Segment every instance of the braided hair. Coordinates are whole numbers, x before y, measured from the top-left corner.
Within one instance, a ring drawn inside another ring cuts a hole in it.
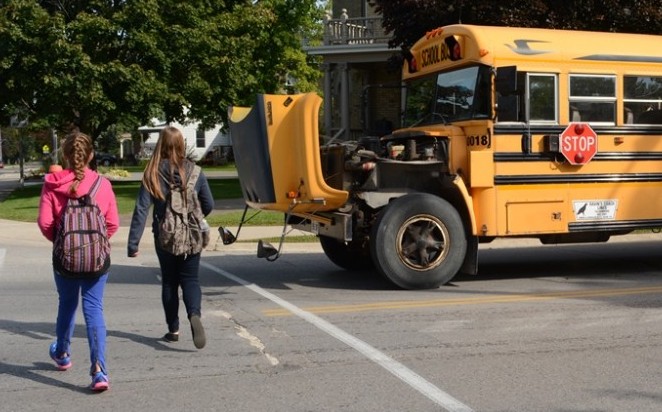
[[[91,159],[93,151],[93,145],[90,137],[80,132],[74,132],[67,135],[62,145],[62,153],[66,166],[73,171],[75,175],[75,179],[69,189],[70,193],[75,194],[80,184],[84,177],[85,169]]]

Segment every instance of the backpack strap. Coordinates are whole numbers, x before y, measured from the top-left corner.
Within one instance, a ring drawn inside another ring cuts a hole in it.
[[[88,193],[89,197],[93,199],[98,191],[101,185],[101,176],[97,176],[97,177],[90,190]]]
[[[80,204],[88,204],[86,205],[92,204],[99,189],[101,184],[101,176],[98,175],[90,189],[88,193],[78,198],[69,198],[67,203]]]
[[[187,178],[187,190],[194,190],[196,184],[200,174],[201,170],[200,166],[195,165],[194,166],[191,172]]]
[[[170,190],[177,186],[175,185],[171,181],[163,172],[159,170],[158,173]]]

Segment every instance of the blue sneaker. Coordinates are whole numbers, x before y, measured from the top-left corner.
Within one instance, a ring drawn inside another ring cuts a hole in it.
[[[53,342],[50,346],[49,351],[50,356],[55,363],[58,370],[63,371],[69,369],[72,365],[69,355],[65,354],[59,358],[56,353],[57,347],[57,343]]]
[[[109,389],[109,380],[107,375],[100,371],[93,374],[92,378],[92,382],[90,386],[90,390],[97,392],[101,392]]]

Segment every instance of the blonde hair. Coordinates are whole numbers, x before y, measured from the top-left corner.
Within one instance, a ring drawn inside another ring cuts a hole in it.
[[[84,179],[85,170],[91,158],[93,151],[93,145],[90,137],[80,132],[72,132],[66,136],[64,141],[61,146],[62,154],[66,167],[72,170],[75,174],[75,179],[69,189],[70,193],[74,194],[76,193],[80,183]]]
[[[169,160],[170,172],[168,178],[172,180],[176,168],[182,181],[186,181],[186,177],[184,168],[185,150],[185,145],[183,135],[177,127],[167,126],[160,131],[158,140],[151,158],[147,164],[144,172],[142,181],[145,187],[152,196],[161,200],[165,200],[159,178],[159,166],[162,160]]]

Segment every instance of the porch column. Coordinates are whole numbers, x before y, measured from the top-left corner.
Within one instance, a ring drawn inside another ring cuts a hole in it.
[[[329,139],[333,137],[332,105],[334,100],[332,96],[332,64],[328,63],[323,63],[322,67],[324,71],[324,107],[323,109],[325,134]]]
[[[343,130],[344,140],[349,140],[350,136],[350,118],[349,95],[349,65],[346,63],[342,63],[338,65],[341,75],[341,100],[340,104],[341,122],[341,127]]]

